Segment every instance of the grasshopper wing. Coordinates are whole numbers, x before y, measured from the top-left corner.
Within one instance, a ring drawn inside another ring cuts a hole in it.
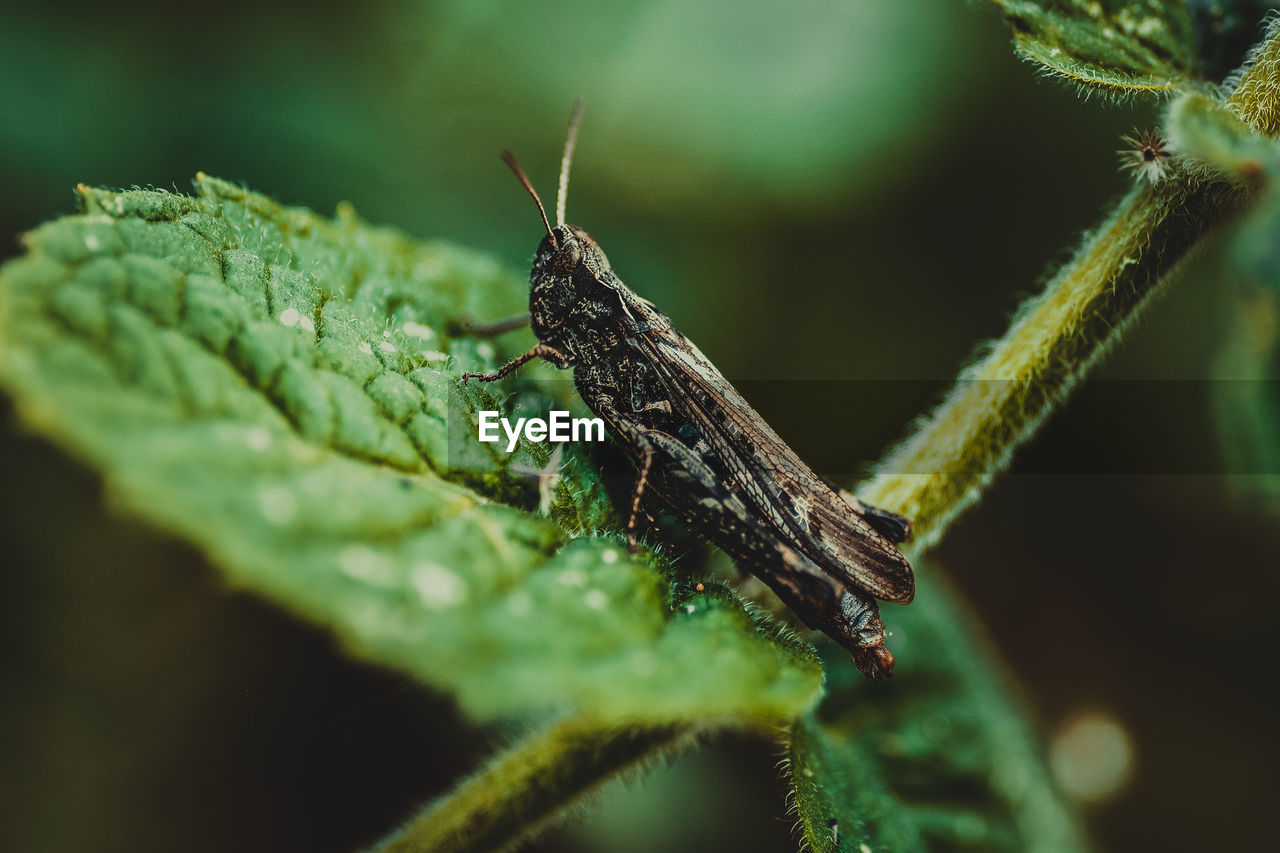
[[[668,326],[643,332],[630,340],[666,390],[676,418],[688,421],[724,469],[727,490],[741,498],[758,518],[826,571],[880,599],[907,604],[914,597],[914,574],[909,563],[893,543],[865,521],[841,495],[813,472],[767,424],[703,354],[681,334]]]

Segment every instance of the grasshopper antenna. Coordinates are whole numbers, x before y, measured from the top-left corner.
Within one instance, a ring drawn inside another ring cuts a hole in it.
[[[564,151],[562,157],[558,188],[556,211],[557,226],[565,225],[567,201],[567,193],[571,163],[575,147],[581,115],[585,104],[580,96],[575,103],[569,121]]]
[[[512,171],[536,204],[545,227],[554,247],[559,248],[558,241],[547,217],[543,204],[528,178],[510,151],[502,150],[501,158]]]

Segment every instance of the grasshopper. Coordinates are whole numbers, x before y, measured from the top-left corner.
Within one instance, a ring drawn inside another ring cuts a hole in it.
[[[574,385],[585,404],[602,419],[639,467],[626,532],[634,551],[636,522],[646,492],[659,496],[686,522],[769,586],[807,626],[822,631],[847,649],[860,672],[875,680],[891,676],[894,661],[875,599],[906,604],[914,598],[914,571],[896,546],[911,534],[908,519],[870,506],[834,489],[810,469],[696,347],[653,304],[630,290],[612,269],[604,252],[587,231],[564,222],[568,179],[582,103],[574,108],[561,165],[556,226],[552,227],[537,192],[510,152],[502,157],[536,204],[546,232],[537,249],[530,276],[530,323],[539,342],[534,348],[491,373],[464,373],[462,380],[498,381],[532,359],[541,358],[561,369],[574,368]]]

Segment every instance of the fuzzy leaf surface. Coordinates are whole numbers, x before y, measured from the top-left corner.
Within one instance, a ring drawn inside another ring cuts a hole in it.
[[[570,710],[608,719],[762,721],[790,717],[814,703],[820,689],[820,664],[807,645],[755,621],[732,593],[717,589],[689,598],[673,594],[657,557],[629,555],[616,535],[599,533],[612,516],[591,468],[570,452],[548,516],[539,513],[538,485],[514,470],[515,460],[545,466],[549,446],[524,444],[513,454],[475,440],[475,412],[482,408],[545,413],[553,401],[528,382],[503,384],[514,396],[498,402],[488,389],[456,384],[461,372],[501,360],[490,344],[446,335],[453,318],[508,316],[525,308],[528,285],[482,256],[364,224],[347,208],[332,220],[201,174],[196,198],[161,192],[80,189],[81,211],[26,234],[27,254],[0,270],[0,381],[24,422],[100,473],[116,505],[201,548],[230,580],[332,630],[358,656],[407,671],[454,697],[476,719]]]
[[[1184,89],[1196,79],[1196,44],[1187,5],[1183,0],[995,0],[1013,29],[1016,49],[1020,56],[1040,66],[1047,75],[1065,79],[1087,90],[1092,89],[1115,95],[1142,93],[1164,93]]]

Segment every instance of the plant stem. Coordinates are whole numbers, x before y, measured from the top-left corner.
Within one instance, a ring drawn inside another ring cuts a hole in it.
[[[489,766],[454,789],[447,797],[433,804],[375,848],[382,853],[467,853],[508,849],[553,824],[571,806],[607,780],[655,756],[678,747],[691,736],[692,727],[680,725],[663,726],[609,725],[576,716],[537,733],[493,760]]]
[[[989,354],[963,372],[940,406],[876,467],[876,476],[858,491],[861,499],[913,519],[917,553],[936,543],[951,520],[975,502],[994,476],[1007,466],[1015,449],[1022,445],[1157,292],[1168,271],[1200,235],[1202,216],[1174,216],[1185,208],[1190,182],[1170,180],[1156,186],[1134,189],[1042,293],[1023,304],[1007,333],[992,345]]]
[[[1157,184],[1135,187],[1039,295],[1028,300],[1017,313],[1008,332],[990,347],[989,354],[965,370],[941,404],[876,466],[876,475],[857,492],[864,501],[912,518],[915,526],[913,553],[919,554],[938,542],[950,522],[971,505],[1056,407],[1162,290],[1200,238],[1244,208],[1254,195],[1239,186],[1176,172]],[[1273,137],[1280,131],[1280,31],[1273,27],[1228,99],[1227,105],[1257,131]]]
[[[1265,40],[1252,56],[1252,62],[1241,75],[1226,103],[1229,108],[1261,134],[1272,138],[1280,132],[1280,24],[1273,20]]]
[[[1177,266],[1202,235],[1244,204],[1243,193],[1224,184],[1175,174],[1156,185],[1135,187],[1040,294],[1023,303],[1007,333],[990,347],[989,354],[964,371],[939,407],[877,466],[874,478],[858,491],[861,499],[911,518],[915,526],[914,553],[920,553],[938,542],[949,523],[978,499],[984,489],[1107,350],[1119,340],[1130,322],[1162,291]]]

